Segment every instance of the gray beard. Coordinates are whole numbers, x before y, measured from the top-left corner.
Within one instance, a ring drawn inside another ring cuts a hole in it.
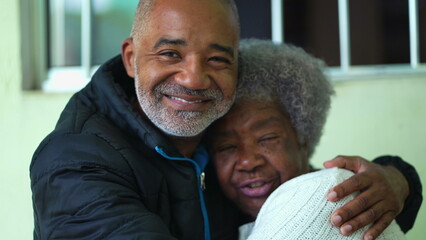
[[[138,100],[141,107],[144,112],[154,125],[164,132],[169,135],[181,137],[193,137],[198,135],[204,131],[212,122],[221,117],[228,112],[233,103],[234,97],[231,101],[225,102],[223,94],[218,89],[200,90],[194,90],[188,89],[180,85],[165,82],[155,87],[153,97],[148,94],[145,90],[141,88],[139,75],[136,73],[135,80],[135,84]],[[212,105],[208,110],[203,112],[197,111],[182,111],[170,109],[162,104],[161,99],[165,97],[164,95],[173,95],[176,94],[181,94],[203,96],[212,99]]]

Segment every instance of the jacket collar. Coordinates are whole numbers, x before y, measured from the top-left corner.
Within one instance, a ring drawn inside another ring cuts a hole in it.
[[[140,139],[151,149],[155,149],[155,147],[159,146],[170,155],[175,156],[181,156],[178,150],[173,146],[165,135],[147,119],[143,118],[133,105],[136,100],[136,94],[134,84],[134,79],[129,77],[126,71],[120,55],[111,59],[101,66],[92,78],[91,82],[79,93],[87,98],[92,104],[94,103],[100,112],[104,114],[113,121],[116,125],[130,134],[136,135]]]

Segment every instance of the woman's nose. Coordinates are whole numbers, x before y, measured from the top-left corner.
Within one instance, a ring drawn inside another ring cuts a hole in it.
[[[240,171],[252,171],[261,166],[264,165],[265,161],[264,157],[257,151],[256,147],[250,146],[249,146],[238,151],[238,160],[236,164],[236,169]]]

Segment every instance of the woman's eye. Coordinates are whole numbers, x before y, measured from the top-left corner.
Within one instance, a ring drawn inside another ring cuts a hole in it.
[[[216,153],[217,152],[221,152],[228,151],[232,150],[236,148],[234,145],[225,145],[221,146],[217,147]]]
[[[280,137],[276,136],[266,136],[268,137],[264,137],[259,140],[259,142],[267,142],[276,140]]]

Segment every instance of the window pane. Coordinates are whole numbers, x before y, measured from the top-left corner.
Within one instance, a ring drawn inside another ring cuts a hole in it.
[[[410,50],[408,4],[407,0],[358,0],[348,1],[349,6],[351,45],[351,65],[391,64],[396,63],[410,63]],[[302,47],[311,54],[323,59],[331,66],[338,66],[340,62],[337,0],[283,0],[284,32],[284,41]],[[120,53],[120,46],[123,39],[129,36],[136,7],[138,0],[92,0],[92,65],[97,65]],[[81,0],[46,0],[49,4],[49,67],[74,66],[81,66]],[[255,37],[265,39],[271,39],[271,1],[245,0],[236,0],[241,22],[241,38]],[[426,0],[418,0],[420,61],[426,63],[426,7]]]
[[[408,0],[358,0],[356,1],[349,1],[351,33],[351,45],[352,65],[359,65],[382,64],[406,63],[410,62],[409,18],[408,7]]]
[[[120,53],[120,47],[122,42],[125,38],[129,37],[135,11],[139,0],[93,0],[93,10],[94,16],[92,30],[93,35],[92,38],[92,64],[97,65],[101,64],[110,58]]]
[[[283,9],[284,7],[284,41],[303,48],[308,52],[317,57],[324,59],[329,66],[335,66],[340,65],[339,40],[337,0],[284,0]]]
[[[241,27],[241,38],[250,38],[271,39],[271,6],[270,1],[248,0],[235,0],[238,10],[240,19]]]
[[[49,67],[76,66],[81,64],[81,1],[71,0],[49,0],[50,17],[49,26],[50,34],[49,39]]]
[[[422,63],[426,63],[426,0],[420,0],[418,1],[418,5],[419,11],[418,9],[419,19],[419,36],[420,54],[420,62]]]

